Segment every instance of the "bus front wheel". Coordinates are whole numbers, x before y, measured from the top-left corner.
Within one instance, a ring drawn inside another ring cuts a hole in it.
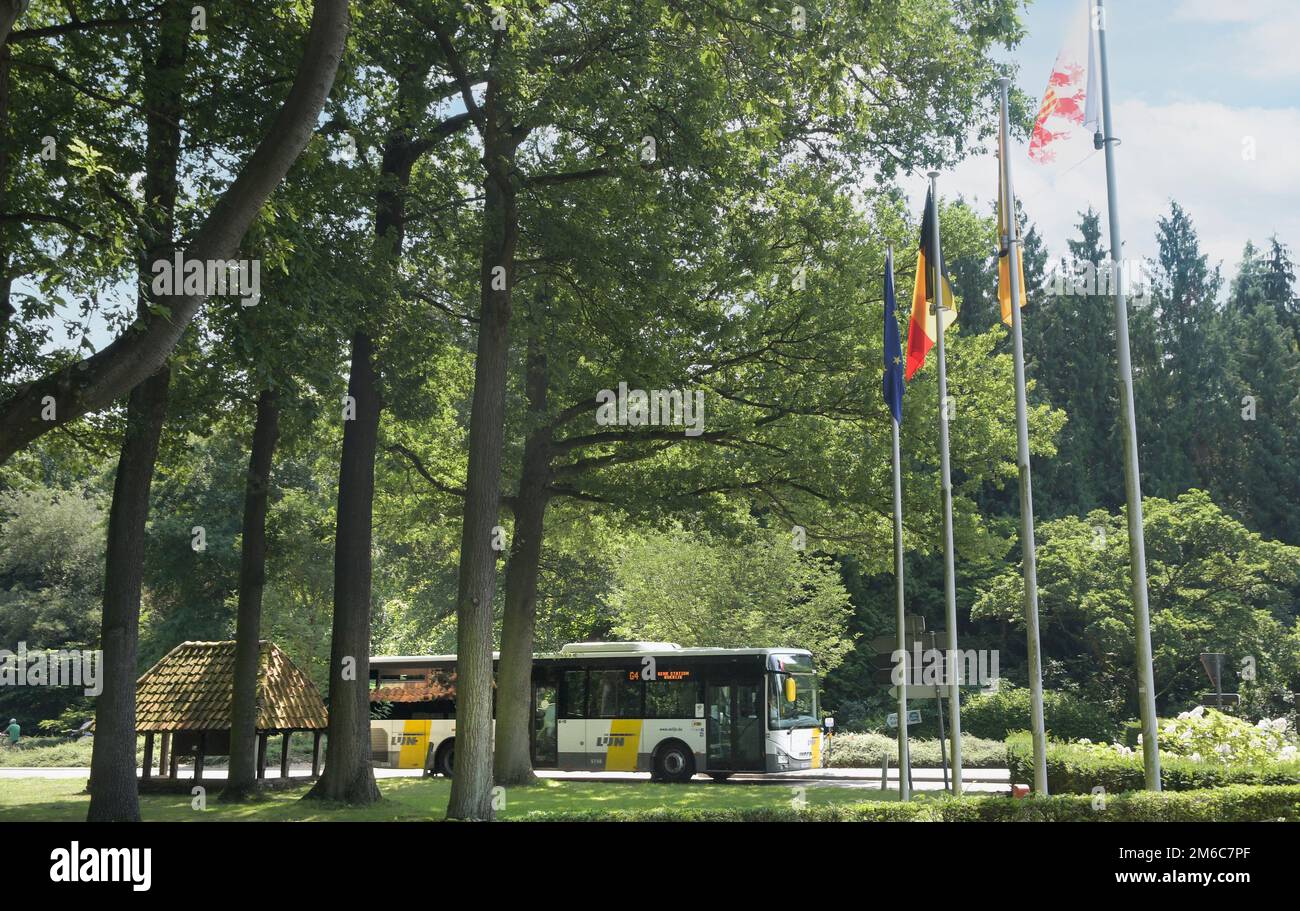
[[[695,770],[694,755],[686,745],[680,742],[670,742],[660,747],[655,757],[654,766],[654,776],[656,780],[678,783],[687,782],[693,777]]]

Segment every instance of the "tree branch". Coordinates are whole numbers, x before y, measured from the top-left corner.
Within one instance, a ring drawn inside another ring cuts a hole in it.
[[[316,0],[310,30],[294,85],[261,142],[203,222],[186,252],[188,260],[227,260],[233,256],[256,215],[308,143],[334,80],[345,45],[349,24],[349,0]],[[0,406],[0,463],[46,432],[80,416],[104,408],[153,374],[166,360],[207,297],[201,294],[166,297],[158,302],[170,309],[166,317],[142,317],[103,350],[22,387]]]

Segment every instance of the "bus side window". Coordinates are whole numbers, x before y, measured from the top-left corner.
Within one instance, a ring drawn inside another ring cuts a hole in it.
[[[586,670],[569,670],[564,672],[563,676],[561,717],[573,719],[587,718],[585,710],[586,688]]]

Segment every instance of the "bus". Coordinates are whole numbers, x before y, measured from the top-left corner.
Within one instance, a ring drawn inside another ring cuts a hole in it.
[[[671,642],[587,642],[565,644],[558,653],[534,655],[531,694],[531,747],[534,769],[650,772],[653,780],[683,782],[702,772],[721,782],[735,773],[770,773],[821,768],[824,760],[823,722],[819,719],[818,676],[810,651],[790,648],[683,648]],[[378,656],[370,660],[371,744],[373,765],[385,768],[423,768],[427,774],[452,774],[455,736],[455,655],[433,656]],[[825,720],[827,734],[834,721]]]

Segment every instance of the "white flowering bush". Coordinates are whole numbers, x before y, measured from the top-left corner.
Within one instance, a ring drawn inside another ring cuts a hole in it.
[[[1296,744],[1289,742],[1287,718],[1262,719],[1254,725],[1201,705],[1165,723],[1161,731],[1161,751],[1188,757],[1195,761],[1223,764],[1241,763],[1252,764],[1297,758]]]
[[[1252,764],[1296,760],[1300,757],[1286,718],[1262,719],[1254,724],[1202,706],[1197,707],[1163,723],[1160,733],[1161,754],[1189,759],[1194,762],[1223,765]],[[1130,757],[1141,754],[1141,736],[1136,750],[1120,743],[1094,744],[1086,740],[1075,741],[1095,755]]]

